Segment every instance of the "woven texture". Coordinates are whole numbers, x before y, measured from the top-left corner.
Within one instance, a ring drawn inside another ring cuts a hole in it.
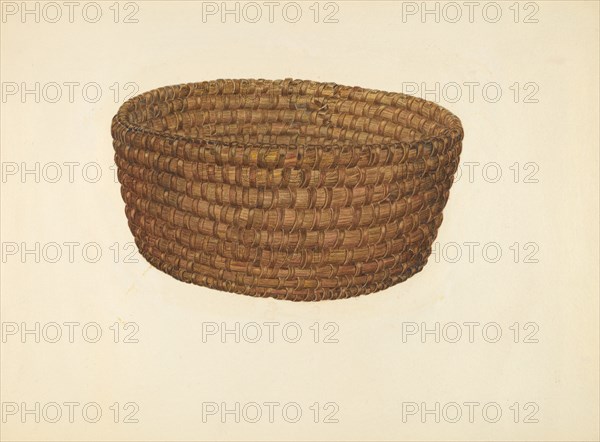
[[[442,214],[458,164],[463,132],[459,118],[436,104],[407,95],[333,84],[289,79],[285,80],[221,80],[166,87],[147,92],[124,103],[111,123],[115,157],[127,219],[140,253],[154,266],[180,280],[217,289],[249,295],[301,301],[345,298],[378,291],[403,281],[424,268],[442,220]]]

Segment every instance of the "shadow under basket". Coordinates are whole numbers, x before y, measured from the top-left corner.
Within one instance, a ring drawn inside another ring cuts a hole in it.
[[[180,280],[220,290],[255,296],[301,301],[346,298],[378,291],[403,281],[422,269],[430,255],[459,160],[463,131],[459,118],[437,104],[407,95],[319,82],[286,79],[282,80],[220,80],[165,87],[146,92],[125,102],[111,122],[115,157],[127,219],[140,253],[155,267]]]

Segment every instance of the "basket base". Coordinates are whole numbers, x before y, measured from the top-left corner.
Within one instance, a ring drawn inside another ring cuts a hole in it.
[[[378,292],[405,281],[409,278],[422,270],[427,262],[430,252],[424,252],[416,256],[411,262],[391,270],[382,281],[368,284],[361,286],[352,285],[329,288],[304,288],[300,289],[288,287],[284,288],[263,287],[238,283],[234,281],[218,279],[191,271],[185,268],[185,264],[180,265],[172,264],[166,258],[165,253],[158,250],[138,237],[136,237],[135,241],[139,251],[146,261],[154,267],[180,281],[221,291],[249,296],[299,302],[310,302],[350,298]]]

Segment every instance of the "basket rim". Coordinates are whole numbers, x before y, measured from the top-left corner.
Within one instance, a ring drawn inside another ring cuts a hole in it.
[[[272,80],[262,79],[241,78],[237,79],[230,78],[196,82],[175,84],[152,89],[130,98],[121,105],[112,120],[112,124],[123,127],[125,133],[132,132],[139,133],[160,138],[175,143],[179,142],[188,143],[200,147],[207,146],[211,147],[248,148],[313,148],[317,150],[330,151],[339,148],[389,148],[418,149],[422,146],[432,144],[436,142],[447,142],[462,141],[464,137],[464,131],[460,118],[443,106],[435,102],[400,92],[393,92],[357,86],[347,86],[332,82],[324,82],[289,78]],[[410,142],[400,141],[381,143],[364,143],[348,142],[341,144],[333,143],[326,146],[316,143],[257,143],[253,142],[247,143],[235,141],[223,141],[198,137],[183,136],[139,126],[128,121],[126,117],[129,113],[131,107],[146,94],[157,93],[184,86],[195,87],[200,84],[206,83],[231,82],[258,82],[262,81],[274,83],[287,81],[304,82],[311,84],[348,87],[357,90],[375,93],[392,94],[409,98],[418,102],[432,104],[439,108],[449,116],[453,124],[447,125],[443,135],[431,135]]]

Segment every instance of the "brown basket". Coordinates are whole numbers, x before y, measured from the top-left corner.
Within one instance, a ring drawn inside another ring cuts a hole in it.
[[[412,96],[318,82],[287,80],[220,80],[159,88],[136,97],[122,105],[112,122],[115,158],[129,225],[141,254],[154,266],[180,280],[212,288],[249,295],[301,301],[345,298],[378,291],[403,281],[424,268],[437,233],[459,159],[463,130],[459,119],[441,106]]]

